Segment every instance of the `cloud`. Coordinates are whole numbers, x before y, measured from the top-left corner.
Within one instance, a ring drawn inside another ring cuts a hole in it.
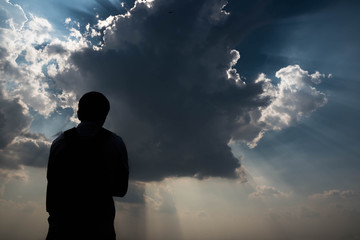
[[[44,137],[40,135],[31,134],[33,137],[25,137],[30,134],[23,133],[23,136],[17,137],[5,148],[0,151],[0,168],[5,169],[10,169],[17,170],[22,168],[22,165],[37,167],[41,167],[43,168],[47,166],[47,163],[50,146],[51,143]]]
[[[128,147],[133,178],[139,180],[159,180],[168,176],[192,176],[200,178],[212,176],[237,177],[237,170],[240,166],[239,160],[233,156],[228,145],[229,137],[237,117],[264,104],[263,100],[256,100],[255,96],[261,93],[261,85],[250,83],[248,89],[238,86],[235,81],[240,83],[234,67],[238,58],[238,51],[229,49],[226,44],[209,39],[213,27],[219,26],[204,13],[208,7],[205,3],[156,1],[150,8],[144,3],[138,3],[129,16],[108,18],[104,38],[104,44],[101,50],[86,49],[72,54],[71,61],[76,70],[57,75],[54,79],[68,91],[74,91],[79,95],[91,89],[96,89],[103,92],[110,98],[114,112],[111,112],[108,121],[112,128],[124,138]],[[168,14],[168,8],[189,9],[188,19],[175,15]],[[229,66],[233,74],[234,82],[228,81]],[[209,47],[203,47],[204,40],[209,42]],[[204,28],[208,29],[202,34]]]
[[[50,146],[50,142],[41,136],[36,136],[35,138],[19,137],[5,149],[0,153],[0,157],[5,159],[18,167],[18,165],[23,165],[37,167],[46,167],[49,153]],[[5,167],[4,165],[0,167]]]
[[[69,64],[68,59],[72,51],[79,50],[88,46],[88,42],[76,28],[69,28],[69,36],[62,40],[58,39],[53,27],[47,19],[39,17],[29,13],[25,14],[24,10],[19,5],[10,3],[9,1],[1,2],[1,9],[6,13],[4,22],[8,22],[15,16],[24,16],[21,18],[17,18],[18,23],[15,26],[7,24],[1,26],[0,31],[0,39],[1,45],[0,49],[1,55],[0,67],[1,75],[0,79],[3,91],[7,98],[16,100],[27,110],[32,110],[45,117],[49,117],[58,107],[63,107],[62,103],[65,95],[71,95],[73,94],[57,87],[52,78],[58,74],[68,70],[71,66]]]
[[[176,214],[177,210],[174,202],[172,194],[170,190],[166,185],[164,186],[160,184],[156,185],[156,182],[155,185],[156,187],[153,189],[156,191],[149,191],[144,195],[146,203],[150,208],[155,210],[155,211],[167,214]]]
[[[127,194],[122,198],[116,198],[116,201],[124,203],[130,203],[143,204],[145,203],[144,199],[145,189],[145,183],[141,182],[137,182],[131,181],[130,180]]]
[[[35,112],[47,118],[56,110],[72,107],[75,110],[76,102],[76,95],[70,91],[65,91],[56,87],[53,83],[52,77],[70,68],[67,59],[74,49],[78,50],[87,45],[82,37],[77,35],[75,30],[71,30],[72,34],[66,40],[61,40],[53,36],[54,29],[48,20],[24,12],[20,5],[13,4],[8,1],[1,1],[1,14],[0,37],[0,111],[0,169],[17,172],[23,165],[39,167],[46,167],[50,142],[43,135],[30,133],[29,129],[33,119],[31,112]],[[15,176],[13,173],[7,176]]]
[[[227,71],[226,69],[227,76],[230,81],[230,79],[234,81],[236,81],[234,82],[240,86],[244,86],[245,84],[246,83],[242,81],[240,76],[236,69],[234,68],[233,68],[237,63],[237,62],[240,58],[240,53],[236,50],[234,49],[230,51],[230,53],[233,57],[232,60],[229,65],[230,65],[229,69]]]
[[[233,140],[238,140],[246,142],[250,148],[254,148],[266,132],[273,130],[281,130],[285,128],[296,124],[305,117],[307,117],[313,112],[327,103],[327,98],[325,94],[317,90],[313,85],[321,83],[321,79],[325,78],[325,74],[321,74],[318,72],[311,74],[307,71],[303,70],[299,65],[290,65],[277,71],[275,75],[279,80],[278,84],[273,83],[271,79],[267,78],[265,74],[260,74],[255,83],[262,83],[263,91],[259,96],[260,98],[269,99],[270,103],[264,107],[260,107],[256,110],[250,113],[250,120],[248,124],[240,128],[233,136]],[[242,136],[250,136],[250,138],[245,138]]]
[[[4,22],[9,24],[1,25],[0,32],[0,37],[1,41],[0,52],[1,57],[0,63],[0,168],[4,176],[17,178],[19,172],[23,169],[22,165],[45,167],[46,163],[49,146],[48,140],[40,134],[33,134],[29,133],[29,128],[33,119],[29,111],[31,109],[37,110],[41,114],[48,116],[55,108],[56,104],[54,104],[49,94],[46,90],[49,86],[43,80],[40,62],[44,60],[41,49],[37,50],[37,45],[41,44],[49,38],[49,34],[52,30],[50,23],[45,19],[36,17],[32,15],[28,18],[21,7],[8,1],[1,1],[1,11],[6,12]]]
[[[5,191],[6,184],[11,180],[14,179],[19,181],[26,182],[28,181],[28,176],[24,169],[22,168],[21,168],[17,170],[10,169],[12,170],[6,169],[4,169],[0,167],[0,197],[2,197]]]
[[[20,5],[11,3],[9,0],[5,0],[0,2],[0,13],[1,11],[0,17],[0,28],[7,27],[14,29],[21,29],[26,21],[28,20],[25,13],[24,12]]]
[[[251,199],[264,198],[274,198],[289,197],[289,194],[284,193],[271,186],[261,185],[263,186],[258,186],[256,187],[256,191],[252,193],[250,193],[248,197]]]
[[[31,121],[31,117],[24,113],[24,107],[20,104],[18,99],[6,99],[1,90],[2,90],[0,85],[0,151],[6,147],[14,140],[16,136],[20,135],[26,128],[28,128]]]
[[[109,97],[112,107],[106,126],[123,136],[128,148],[132,179],[144,181],[160,180],[172,176],[188,176],[200,178],[213,177],[240,178],[245,179],[240,160],[232,154],[229,141],[244,142],[253,148],[267,131],[279,130],[297,123],[302,118],[326,103],[326,96],[313,87],[325,75],[318,73],[310,74],[296,65],[280,69],[275,76],[281,80],[276,85],[262,73],[257,80],[242,78],[236,67],[241,51],[235,48],[244,35],[264,22],[260,15],[250,19],[251,23],[246,25],[240,24],[236,9],[227,8],[227,2],[219,0],[189,1],[135,1],[134,6],[125,13],[109,15],[93,24],[77,22],[75,17],[65,19],[70,35],[62,40],[54,37],[53,28],[47,20],[30,14],[18,31],[5,27],[1,35],[4,46],[3,74],[2,78],[8,99],[15,100],[26,110],[32,110],[46,118],[59,109],[70,107],[76,112],[76,99],[89,90],[102,91]],[[19,151],[23,149],[35,149],[40,152],[47,149],[47,140],[19,138],[7,151]],[[21,164],[44,166],[43,160],[25,160]],[[13,134],[12,139],[22,134]],[[76,122],[74,114],[70,120]],[[169,15],[169,9],[175,13]]]
[[[323,75],[318,72],[312,75],[295,65],[280,69],[276,75],[280,80],[278,86],[261,74],[258,80],[244,82],[237,71],[236,64],[240,57],[239,51],[230,47],[232,41],[231,36],[225,35],[221,38],[220,29],[226,29],[231,19],[231,12],[222,11],[226,3],[220,7],[212,7],[222,1],[155,1],[150,6],[138,0],[134,7],[126,14],[111,16],[97,23],[98,30],[103,29],[103,42],[98,49],[87,48],[73,53],[70,60],[75,69],[56,76],[55,80],[67,91],[74,91],[79,95],[94,89],[104,92],[109,97],[116,112],[111,112],[108,121],[114,130],[124,137],[127,144],[131,161],[132,177],[137,180],[159,180],[169,176],[218,177],[238,177],[237,170],[240,166],[240,161],[233,156],[228,145],[229,140],[245,142],[251,147],[255,146],[266,131],[279,130],[295,124],[302,118],[326,103],[326,96],[311,85],[319,82]],[[168,9],[178,9],[174,14],[168,14]],[[214,8],[221,17],[214,17]]]
[[[294,65],[283,68],[276,72],[276,77],[282,80],[280,82],[275,88],[272,86],[268,86],[269,88],[265,90],[266,94],[268,93],[270,97],[275,99],[271,104],[262,110],[262,114],[260,121],[265,121],[270,128],[275,130],[290,126],[299,121],[303,116],[307,116],[318,108],[327,103],[327,99],[324,93],[317,90],[312,85],[313,83],[318,84],[322,81],[319,79],[324,77],[324,75],[317,72],[313,74],[309,74],[306,70],[301,69],[299,65]]]
[[[49,141],[39,134],[31,134],[28,130],[33,119],[29,113],[28,107],[20,98],[13,96],[9,96],[7,91],[5,89],[10,86],[1,82],[0,87],[0,168],[5,169],[12,169],[17,170],[21,169],[21,165],[28,165],[32,166],[45,167],[49,146]],[[4,58],[0,59],[0,68],[4,74],[2,77],[16,77],[21,74],[15,66]],[[6,50],[1,48],[2,55],[7,56],[9,55]]]
[[[333,190],[329,190],[322,192],[324,193],[316,193],[309,196],[307,197],[310,199],[314,200],[321,199],[340,198],[344,199],[357,197],[360,195],[355,191],[350,189],[341,191],[342,190],[335,189],[331,189]]]

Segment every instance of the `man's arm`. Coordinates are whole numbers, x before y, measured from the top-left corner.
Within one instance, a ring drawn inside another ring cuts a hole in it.
[[[56,161],[57,152],[61,146],[64,137],[62,133],[58,138],[54,140],[51,146],[50,151],[48,162],[47,171],[47,181],[46,202],[46,208],[47,212],[53,212],[54,210],[54,205],[57,200],[58,184],[59,179],[58,174],[58,170],[56,166],[55,167],[57,159]]]
[[[128,158],[126,146],[120,137],[116,136],[116,155],[114,159],[114,166],[111,170],[111,179],[111,191],[113,196],[120,197],[124,197],[127,192],[128,188],[129,173]]]

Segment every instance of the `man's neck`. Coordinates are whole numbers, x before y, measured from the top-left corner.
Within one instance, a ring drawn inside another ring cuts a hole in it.
[[[83,121],[78,125],[76,129],[78,134],[81,136],[93,136],[97,134],[98,132],[102,127],[101,125],[95,122],[91,121]]]

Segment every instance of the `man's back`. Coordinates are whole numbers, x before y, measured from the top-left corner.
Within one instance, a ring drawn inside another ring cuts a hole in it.
[[[70,129],[57,138],[53,143],[50,153],[47,176],[48,180],[47,197],[47,210],[50,216],[49,221],[50,226],[49,230],[48,239],[83,239],[89,237],[92,239],[115,239],[114,223],[115,211],[114,204],[112,196],[124,196],[127,190],[128,180],[128,174],[127,155],[125,146],[121,138],[107,130],[91,122],[83,122],[76,128]]]

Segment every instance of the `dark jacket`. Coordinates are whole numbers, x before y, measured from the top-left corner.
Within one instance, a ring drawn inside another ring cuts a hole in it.
[[[99,235],[100,239],[114,239],[115,235],[114,226],[115,209],[114,205],[113,196],[118,196],[122,197],[127,193],[129,171],[126,147],[121,138],[113,133],[92,123],[82,123],[76,128],[70,129],[59,136],[53,143],[51,147],[48,165],[47,174],[48,184],[47,189],[46,208],[49,215],[49,230],[48,239],[65,239],[87,238],[86,234],[92,237]],[[51,238],[51,235],[61,235],[61,238]]]

